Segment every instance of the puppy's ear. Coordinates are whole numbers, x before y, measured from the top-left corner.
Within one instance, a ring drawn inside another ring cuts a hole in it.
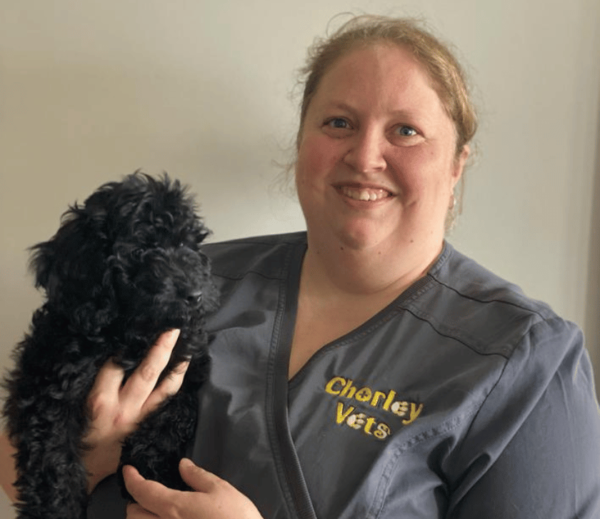
[[[86,211],[77,205],[69,208],[67,212],[63,214],[60,227],[56,234],[48,241],[39,243],[31,248],[30,269],[35,276],[35,283],[37,288],[43,288],[46,292],[49,299],[53,298],[55,291],[62,289],[62,283],[77,277],[85,263],[85,250],[91,245],[89,237],[95,233],[90,233],[90,222]]]
[[[57,233],[48,241],[37,244],[31,250],[30,268],[35,276],[36,287],[45,289],[48,303],[57,311],[66,314],[84,331],[90,332],[102,325],[93,321],[99,319],[106,320],[108,308],[112,307],[113,292],[111,284],[106,280],[107,264],[107,257],[110,253],[110,245],[105,231],[106,211],[90,210],[86,202],[86,206],[73,205],[63,216],[62,223]]]

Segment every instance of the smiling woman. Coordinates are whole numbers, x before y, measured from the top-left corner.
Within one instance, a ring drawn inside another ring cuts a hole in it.
[[[310,50],[297,139],[296,183],[307,232],[239,239],[205,246],[221,296],[221,307],[210,317],[212,373],[200,393],[200,420],[188,454],[203,471],[184,460],[179,468],[191,491],[182,493],[144,479],[131,467],[124,470],[125,484],[139,503],[128,507],[120,499],[115,477],[109,477],[94,490],[89,509],[89,519],[142,518],[318,518],[528,519],[538,517],[595,519],[600,515],[600,418],[589,360],[579,328],[558,316],[548,305],[528,298],[521,290],[455,250],[444,237],[477,124],[462,70],[448,49],[412,20],[367,16],[355,18]],[[116,471],[116,462],[99,462],[103,452],[119,452],[123,431],[114,424],[114,416],[123,416],[118,384],[105,388],[107,365],[94,388],[92,402],[105,402],[104,411],[94,419],[95,440],[88,455],[91,476]],[[152,395],[152,384],[144,384],[143,393]]]

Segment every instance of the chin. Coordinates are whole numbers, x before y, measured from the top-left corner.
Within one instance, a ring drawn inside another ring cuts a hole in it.
[[[394,234],[381,228],[381,224],[372,224],[366,225],[354,226],[340,230],[337,234],[337,238],[340,246],[352,250],[361,251],[390,246],[395,240]]]

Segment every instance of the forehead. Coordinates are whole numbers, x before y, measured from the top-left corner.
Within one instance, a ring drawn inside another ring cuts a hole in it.
[[[332,102],[336,101],[369,107],[371,110],[382,109],[410,110],[440,115],[445,112],[432,80],[425,68],[407,48],[389,43],[379,43],[357,47],[348,51],[336,60],[324,74],[316,90],[312,104]]]

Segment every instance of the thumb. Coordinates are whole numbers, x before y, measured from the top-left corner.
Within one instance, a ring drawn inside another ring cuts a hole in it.
[[[218,477],[196,465],[189,458],[183,458],[180,462],[179,468],[181,476],[185,483],[191,487],[195,491],[207,493],[214,489],[216,483],[219,481]]]

